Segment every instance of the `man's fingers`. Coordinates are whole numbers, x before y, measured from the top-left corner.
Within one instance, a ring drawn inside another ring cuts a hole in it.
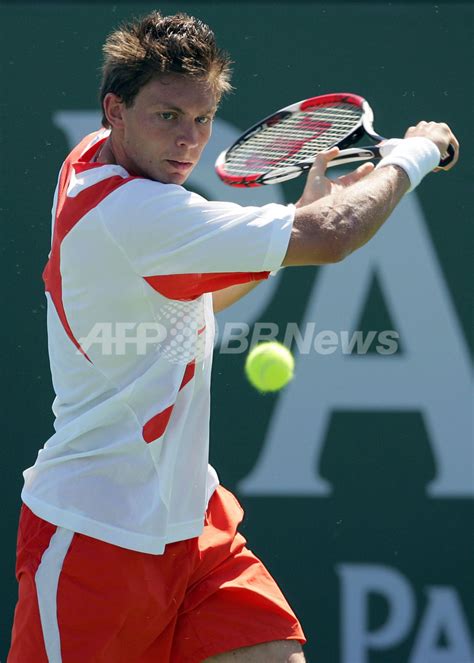
[[[454,156],[451,162],[445,166],[435,168],[433,172],[448,171],[455,166],[458,161],[459,157],[459,143],[455,136],[451,133],[451,137],[450,144],[454,149]]]
[[[435,168],[433,172],[447,171],[453,168],[457,163],[459,156],[459,143],[448,125],[443,122],[429,122],[421,121],[414,127],[410,127],[406,132],[405,137],[423,136],[433,141],[444,157],[449,145],[452,145],[454,149],[454,158],[448,165]]]
[[[357,179],[361,179],[374,170],[375,166],[372,162],[366,162],[357,168],[353,173],[354,177]]]
[[[366,162],[360,166],[355,170],[348,174],[340,177],[337,180],[338,183],[344,186],[350,185],[362,179],[374,170],[375,166],[372,162]]]
[[[340,150],[337,146],[330,149],[319,153],[316,157],[313,163],[311,170],[313,174],[318,173],[324,173],[326,169],[329,162],[336,157]]]

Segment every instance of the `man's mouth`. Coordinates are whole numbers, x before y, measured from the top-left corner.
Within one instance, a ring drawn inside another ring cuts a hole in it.
[[[193,166],[192,162],[183,161],[171,160],[167,160],[170,165],[176,170],[179,172],[184,172],[188,170]]]

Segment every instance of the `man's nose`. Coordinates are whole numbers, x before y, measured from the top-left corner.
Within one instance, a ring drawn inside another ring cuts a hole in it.
[[[177,144],[180,146],[193,147],[197,147],[199,143],[198,127],[194,123],[192,124],[181,125],[180,129],[177,135]]]

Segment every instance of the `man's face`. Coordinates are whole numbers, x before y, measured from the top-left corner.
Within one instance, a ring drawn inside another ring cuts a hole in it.
[[[216,97],[208,82],[190,79],[180,75],[167,75],[163,77],[153,79],[140,89],[131,107],[121,104],[121,111],[122,122],[112,130],[116,135],[113,142],[119,162],[136,174],[164,183],[183,184],[199,160],[202,151],[211,136],[212,121],[217,107]]]

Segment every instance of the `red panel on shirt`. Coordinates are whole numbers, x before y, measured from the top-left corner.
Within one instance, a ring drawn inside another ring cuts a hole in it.
[[[93,134],[86,137],[71,153],[66,160],[62,168],[59,181],[55,223],[51,250],[48,262],[43,273],[45,288],[50,294],[59,317],[64,328],[69,337],[76,347],[88,358],[80,346],[71,329],[65,312],[62,294],[62,281],[60,259],[61,243],[74,226],[92,209],[114,190],[133,179],[133,177],[124,178],[119,176],[114,176],[99,182],[83,190],[76,197],[67,197],[67,191],[73,170],[73,165],[77,172],[94,167],[100,167],[100,164],[88,164],[87,161],[104,141],[99,141],[80,158],[81,153],[92,138]]]
[[[142,435],[145,442],[150,443],[163,436],[174,408],[174,404],[152,417],[143,427],[142,431]],[[189,383],[194,376],[195,372],[195,359],[186,366],[186,367],[182,381],[179,390],[183,389],[184,386]]]
[[[199,273],[195,274],[178,274],[154,276],[143,277],[146,282],[155,290],[167,298],[182,301],[188,301],[196,299],[203,294],[220,290],[235,285],[261,280],[268,278],[270,272],[266,271],[260,272]]]
[[[194,377],[195,371],[195,362],[193,359],[193,361],[189,363],[186,367],[182,382],[180,386],[180,390]]]
[[[150,443],[159,438],[164,434],[173,410],[175,404],[173,404],[150,419],[143,427],[142,432],[143,437],[146,443]]]

